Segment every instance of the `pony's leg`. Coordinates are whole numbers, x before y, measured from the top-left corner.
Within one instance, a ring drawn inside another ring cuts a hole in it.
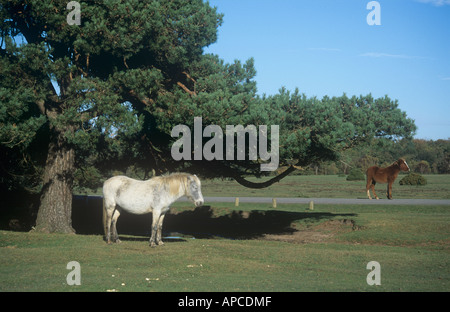
[[[372,187],[372,191],[376,199],[379,200],[379,198],[376,194],[375,189],[375,184],[372,184],[371,189]]]
[[[157,209],[155,209],[153,210],[152,219],[152,228],[151,235],[149,243],[151,247],[155,247],[156,245],[156,240],[158,227],[159,221],[161,215],[161,211]]]
[[[113,242],[117,243],[121,243],[120,242],[117,230],[117,220],[120,215],[120,213],[118,209],[115,209],[115,210],[112,217],[111,225],[111,229],[113,236]]]
[[[372,197],[370,195],[370,191],[371,190],[367,189],[367,195],[370,201],[371,199],[372,201]]]
[[[370,201],[371,200],[372,200],[371,196],[370,195],[370,191],[371,183],[370,185],[368,181],[366,184],[366,189],[367,195]]]
[[[388,199],[392,199],[392,184],[394,183],[390,182],[389,181],[387,188],[387,197]]]
[[[107,243],[107,244],[111,244],[111,238],[110,240],[111,234],[111,228],[112,214],[114,213],[115,209],[115,207],[106,205],[104,209],[104,223],[105,239]]]
[[[159,245],[164,245],[164,244],[161,238],[162,236],[162,231],[163,221],[166,213],[164,212],[162,213],[161,213],[158,224],[156,240],[156,244]]]
[[[371,183],[370,187],[372,190],[372,192],[375,198],[378,200],[379,198],[376,194],[375,189],[376,181],[374,180],[372,180],[372,185]]]

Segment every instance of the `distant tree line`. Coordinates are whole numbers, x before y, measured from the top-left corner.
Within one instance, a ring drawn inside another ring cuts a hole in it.
[[[342,174],[347,175],[352,168],[358,168],[364,172],[369,167],[375,165],[385,167],[391,164],[396,160],[401,157],[405,158],[412,172],[423,174],[450,174],[450,139],[429,140],[419,139],[404,139],[397,141],[390,141],[383,139],[374,139],[372,144],[365,146],[361,146],[342,152],[338,161],[325,161],[312,163],[297,174]]]

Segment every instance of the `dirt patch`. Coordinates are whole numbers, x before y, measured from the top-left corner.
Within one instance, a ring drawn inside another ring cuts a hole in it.
[[[325,242],[332,241],[334,237],[338,234],[346,233],[357,230],[360,230],[360,227],[355,224],[354,220],[348,219],[344,219],[340,220],[330,220],[322,222],[317,225],[311,226],[305,229],[299,229],[289,234],[266,234],[261,238],[267,240],[279,241],[302,244],[308,243],[312,243]]]

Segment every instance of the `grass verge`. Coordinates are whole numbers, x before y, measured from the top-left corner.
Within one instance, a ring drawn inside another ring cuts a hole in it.
[[[306,205],[280,205],[277,211],[281,213],[273,216],[271,208],[253,204],[243,204],[237,212],[227,204],[216,204],[209,220],[247,216],[259,211],[255,216],[266,216],[265,222],[277,223],[280,215],[294,216],[290,223],[291,233],[279,231],[276,235],[289,237],[301,232],[329,234],[326,239],[306,243],[302,241],[282,241],[268,237],[262,233],[242,239],[195,239],[186,237],[178,240],[167,240],[164,247],[148,248],[148,237],[121,235],[123,243],[107,246],[100,235],[73,235],[28,233],[0,231],[0,291],[230,291],[450,291],[449,252],[449,230],[450,212],[447,206],[344,206],[316,205],[314,211],[308,211]],[[67,286],[66,278],[70,271],[65,267],[69,261],[79,261],[81,268],[81,286]],[[381,286],[369,286],[366,282],[368,271],[365,266],[371,261],[378,261],[381,266]],[[352,219],[351,228],[344,221],[341,228],[326,226],[343,219]],[[242,220],[227,225],[230,232],[247,224]],[[192,209],[177,205],[175,214]]]

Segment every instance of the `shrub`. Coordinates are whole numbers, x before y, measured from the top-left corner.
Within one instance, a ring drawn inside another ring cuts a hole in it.
[[[348,181],[354,181],[365,180],[365,176],[363,172],[359,169],[353,168],[355,169],[352,169],[346,179]]]
[[[415,167],[415,172],[422,174],[430,173],[431,169],[429,163],[425,160],[421,160]]]
[[[399,182],[400,185],[425,185],[427,184],[427,180],[421,175],[417,173],[409,173],[408,175],[402,178]]]

